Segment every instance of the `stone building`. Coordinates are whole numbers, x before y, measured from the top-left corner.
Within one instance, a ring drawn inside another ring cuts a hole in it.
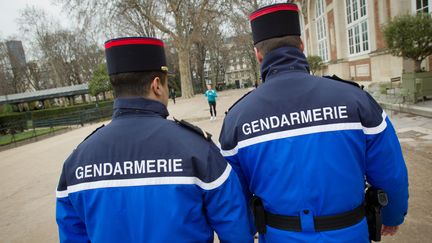
[[[252,86],[255,82],[256,78],[256,70],[257,66],[254,54],[253,53],[253,48],[237,37],[232,37],[225,40],[224,49],[228,50],[225,56],[218,56],[224,60],[217,62],[221,65],[218,69],[220,73],[219,77],[216,83],[217,86],[224,86],[240,88]],[[206,83],[210,84],[214,77],[215,72],[212,68],[210,56],[207,52],[204,67],[204,76]],[[246,40],[251,41],[250,35]]]
[[[414,14],[421,11],[430,14],[432,9],[432,0],[294,0],[301,10],[302,35],[306,48],[305,55],[319,55],[324,61],[324,66],[321,71],[323,75],[330,74],[335,74],[345,79],[357,81],[390,81],[391,78],[400,77],[403,71],[410,72],[414,71],[414,63],[410,60],[405,60],[400,57],[394,57],[388,53],[381,28],[382,25],[388,23],[394,16],[404,14]],[[432,70],[432,58],[428,57],[422,64],[426,71]]]
[[[247,57],[242,52],[238,52],[234,51],[233,54],[229,58],[227,68],[225,72],[225,81],[227,85],[234,85],[238,88],[249,87],[253,85],[255,78],[254,72],[250,63]]]

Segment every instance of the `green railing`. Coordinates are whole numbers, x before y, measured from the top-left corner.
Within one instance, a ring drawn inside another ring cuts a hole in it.
[[[432,72],[422,72],[418,73],[406,73],[402,75],[402,87],[403,91],[406,96],[408,102],[411,102],[415,103],[419,100],[424,100],[425,97],[432,96]]]
[[[82,126],[87,123],[97,122],[108,119],[112,116],[113,111],[112,107],[100,107],[79,111],[59,116],[36,118],[26,120],[21,116],[19,120],[3,121],[0,125],[0,146],[6,145],[24,140],[35,138],[39,136],[51,133],[55,133],[56,131],[75,126]],[[32,116],[25,116],[28,117]]]

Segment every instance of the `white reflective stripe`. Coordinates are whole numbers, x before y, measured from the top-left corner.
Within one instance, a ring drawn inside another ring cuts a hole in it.
[[[260,136],[245,140],[238,143],[238,149],[249,146],[255,144],[268,141],[274,140],[291,137],[304,135],[317,133],[334,131],[347,130],[361,130],[362,128],[361,123],[341,123],[337,124],[331,124],[315,126],[296,129],[278,132],[273,133]]]
[[[59,198],[64,198],[68,196],[68,191],[66,190],[64,191],[56,191],[56,197]]]
[[[362,130],[363,126],[359,123],[340,123],[336,124],[332,124],[315,126],[296,129],[272,133],[259,136],[252,138],[246,140],[240,141],[236,147],[230,150],[221,150],[222,155],[227,156],[232,156],[237,154],[238,150],[242,148],[264,142],[280,139],[310,134],[325,132],[347,130]]]
[[[223,150],[221,145],[219,142],[216,144],[219,149],[221,154],[222,154],[222,156],[226,157],[235,155],[237,153],[237,149],[235,148],[231,150]]]
[[[56,194],[57,198],[67,197],[71,193],[86,190],[102,188],[121,187],[137,186],[158,185],[170,185],[181,184],[196,185],[200,187],[205,190],[211,190],[216,188],[223,184],[229,176],[232,168],[228,163],[225,170],[220,177],[212,182],[208,183],[202,181],[196,177],[161,177],[145,178],[131,179],[109,180],[90,182],[69,186],[66,191],[57,191]]]
[[[233,156],[237,154],[238,150],[236,146],[234,149],[230,150],[224,150],[220,149],[220,153],[225,157]]]
[[[382,120],[381,124],[375,127],[367,128],[369,127],[363,127],[364,134],[368,135],[372,135],[382,133],[380,132],[384,131],[387,126],[386,118],[387,116],[385,112],[386,111],[383,111],[382,116]]]
[[[367,135],[379,134],[387,127],[386,116],[387,118],[385,111],[383,111],[382,116],[383,120],[379,126],[369,128],[362,126],[362,124],[357,122],[355,123],[343,123],[323,125],[302,128],[284,131],[267,134],[244,140],[239,142],[237,146],[230,150],[220,150],[221,154],[226,157],[233,156],[237,154],[239,149],[250,146],[256,144],[269,141],[291,137],[312,134],[317,133],[334,131],[351,130],[363,130],[363,133]]]
[[[214,181],[210,183],[205,183],[200,180],[197,178],[195,179],[199,180],[199,183],[195,183],[203,189],[206,190],[211,190],[216,188],[223,184],[227,179],[229,176],[232,169],[231,165],[227,163],[227,166],[225,170],[219,178]]]

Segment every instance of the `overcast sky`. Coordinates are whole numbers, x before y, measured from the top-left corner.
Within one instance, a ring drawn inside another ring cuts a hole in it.
[[[67,20],[66,14],[62,13],[61,7],[54,4],[52,0],[0,0],[0,37],[3,39],[7,39],[10,37],[17,39],[20,39],[19,28],[16,20],[20,15],[19,11],[23,9],[27,6],[35,6],[43,9],[53,16],[60,20],[61,24],[64,26],[69,24]]]

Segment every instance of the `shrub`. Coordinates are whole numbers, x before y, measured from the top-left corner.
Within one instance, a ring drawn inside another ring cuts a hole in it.
[[[237,87],[235,83],[228,83],[230,84],[226,85],[226,88],[229,89],[236,89]]]
[[[310,71],[312,72],[312,76],[313,75],[322,68],[323,64],[322,58],[319,56],[308,56],[307,59],[309,65]]]
[[[62,117],[70,115],[73,115],[83,111],[92,109],[96,108],[96,104],[94,103],[89,103],[91,104],[74,105],[76,106],[66,107],[54,108],[35,111],[32,112],[32,120],[39,120],[48,119],[56,117]],[[108,106],[112,107],[113,103],[113,101],[104,101],[98,103],[99,108],[108,107]]]
[[[432,55],[432,17],[428,14],[418,14],[416,15],[403,15],[395,17],[395,18],[382,28],[385,40],[389,50],[392,55],[413,59],[415,63],[415,72],[421,72],[421,62],[430,55]]]
[[[0,115],[0,133],[1,135],[10,134],[14,134],[18,132],[22,132],[23,130],[27,129],[27,114],[25,113],[9,113],[11,114]]]
[[[0,113],[9,113],[13,112],[13,110],[12,106],[8,104],[3,104],[5,105],[0,105]]]

